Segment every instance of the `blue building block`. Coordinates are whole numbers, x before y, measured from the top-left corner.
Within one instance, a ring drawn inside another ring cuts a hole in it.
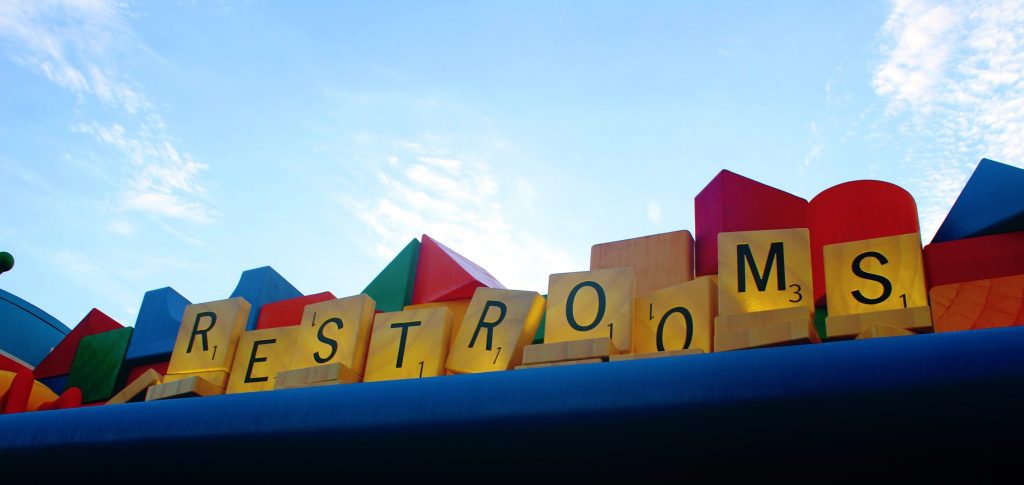
[[[24,300],[4,290],[0,290],[0,349],[34,367],[71,331],[68,327],[44,311]]]
[[[63,393],[66,387],[66,383],[69,375],[61,375],[59,376],[37,379],[37,380],[45,385],[51,389],[54,393],[59,394]]]
[[[252,269],[243,272],[237,285],[230,297],[241,297],[251,304],[251,309],[246,327],[247,331],[255,329],[261,307],[266,304],[282,300],[303,296],[301,292],[294,287],[270,266]]]
[[[973,237],[1019,231],[1024,230],[1024,198],[1020,197],[1024,190],[1024,170],[988,159],[982,159],[978,165],[932,240],[932,243],[951,241]]]
[[[185,308],[191,302],[172,288],[167,287],[146,292],[139,311],[130,343],[125,359],[126,364],[131,367],[144,364],[166,361],[170,357]]]

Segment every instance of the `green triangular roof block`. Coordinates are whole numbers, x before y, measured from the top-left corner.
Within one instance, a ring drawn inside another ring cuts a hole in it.
[[[400,311],[411,302],[416,274],[420,245],[420,241],[414,238],[398,254],[372,281],[362,292],[372,297],[376,304],[376,310],[383,312]]]
[[[75,355],[67,381],[66,388],[77,387],[82,391],[82,402],[89,403],[107,400],[123,387],[128,370],[123,364],[133,330],[132,326],[87,336],[82,338]]]
[[[533,336],[532,344],[540,344],[544,342],[545,329],[546,325],[546,304],[545,302],[545,312],[542,316],[540,323],[534,337]],[[542,295],[546,302],[548,296],[549,295]]]

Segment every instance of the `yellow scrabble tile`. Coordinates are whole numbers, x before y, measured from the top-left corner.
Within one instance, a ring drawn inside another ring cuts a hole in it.
[[[364,293],[359,295],[311,304],[305,307],[296,338],[291,363],[291,368],[304,368],[336,363],[342,363],[357,374],[362,375],[365,366],[373,320],[375,305],[374,300]]]
[[[191,397],[201,397],[224,394],[224,389],[214,385],[198,376],[190,376],[186,378],[170,382],[164,382],[160,384],[149,387],[146,393],[145,401],[152,401],[161,399]]]
[[[535,292],[487,288],[479,288],[475,292],[446,361],[446,369],[454,373],[476,373],[511,369],[522,362],[523,347],[531,343],[543,316],[545,307],[544,297]]]
[[[928,305],[928,296],[926,287],[920,236],[917,232],[903,235],[828,245],[823,247],[827,305],[829,316],[835,316]]]
[[[307,387],[326,383],[339,383],[348,384],[361,382],[361,377],[342,363],[336,363],[283,371],[277,374],[274,390]]]
[[[693,279],[693,255],[694,239],[688,230],[677,231],[594,245],[591,251],[591,259],[590,270],[633,267],[636,279],[635,297],[647,297],[657,290]]]
[[[244,332],[238,342],[238,349],[230,374],[226,390],[227,394],[272,390],[278,373],[290,369],[295,342],[300,329],[297,325],[248,331]]]
[[[719,272],[719,315],[731,315],[800,306],[805,307],[813,313],[814,303],[808,229],[803,229],[773,230],[720,233],[718,237]]]
[[[434,307],[408,311],[383,313],[375,316],[364,378],[364,382],[398,379],[430,377],[445,375],[445,362],[447,358],[453,315],[446,307]]]
[[[234,358],[236,345],[239,337],[245,329],[251,306],[245,299],[239,297],[226,300],[190,305],[186,306],[169,363],[168,372],[176,374],[216,370],[229,371]]]
[[[523,364],[536,364],[572,360],[577,360],[597,358],[607,360],[610,356],[620,354],[612,340],[607,337],[554,343],[536,344],[525,347],[523,360]]]
[[[813,325],[813,315],[803,307],[793,307],[738,315],[718,316],[715,321],[714,352],[800,343],[820,342]]]
[[[105,404],[121,404],[126,403],[139,396],[144,399],[146,390],[151,386],[161,384],[163,376],[154,369],[148,369],[134,380],[126,385],[123,389],[109,399]]]
[[[461,324],[464,319],[471,302],[470,298],[465,299],[427,303],[405,306],[403,310],[412,310],[424,308],[444,307],[450,310],[453,316],[451,336],[449,342],[449,348],[453,347],[459,329]]]
[[[856,337],[861,333],[869,329],[874,325],[880,325],[902,329],[915,332],[932,332],[931,309],[927,306],[910,307],[864,313],[859,313],[834,316],[830,314],[826,317],[826,334],[829,340],[848,339]]]
[[[863,339],[889,337],[897,336],[914,335],[914,333],[904,329],[884,325],[874,324],[869,328],[864,330],[856,336],[856,339]]]
[[[634,271],[628,267],[575,273],[552,274],[549,279],[544,343],[553,343],[610,336],[617,348],[629,351],[632,347],[632,324],[634,308]]]
[[[578,360],[544,363],[536,364],[527,364],[516,366],[515,370],[550,367],[584,364],[600,363],[605,361],[602,359],[582,359]]]
[[[222,389],[228,386],[229,373],[225,371],[205,371],[203,372],[186,373],[176,374],[169,374],[165,375],[162,382],[165,383],[186,379],[190,377],[199,377],[213,385]]]
[[[718,289],[714,278],[706,275],[690,281],[671,286],[654,292],[646,309],[641,308],[646,314],[637,315],[638,320],[634,321],[633,340],[633,352],[640,353],[658,352],[668,350],[700,348],[707,352],[712,352],[714,319],[717,315],[717,305]],[[642,299],[638,298],[637,302],[642,304]]]
[[[658,352],[613,355],[609,357],[609,361],[614,362],[614,361],[637,360],[654,358],[692,355],[705,354],[705,350],[698,348],[690,348],[692,349],[670,350]]]

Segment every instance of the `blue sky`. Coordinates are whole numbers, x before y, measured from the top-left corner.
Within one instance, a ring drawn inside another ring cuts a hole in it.
[[[587,269],[591,244],[693,227],[693,197],[721,168],[729,169],[809,199],[828,186],[855,179],[882,179],[906,187],[918,200],[925,240],[930,238],[981,156],[1020,166],[1024,158],[1024,9],[1019,2],[394,2],[147,2],[10,0],[0,3],[0,249],[14,253],[18,263],[0,284],[72,326],[94,306],[131,325],[145,291],[171,285],[194,303],[226,298],[243,270],[270,264],[306,294],[328,290],[341,297],[359,292],[408,240],[425,232],[480,264],[511,288],[545,291],[548,274]]]

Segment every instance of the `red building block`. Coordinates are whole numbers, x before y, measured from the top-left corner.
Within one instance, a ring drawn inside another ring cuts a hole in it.
[[[56,400],[39,405],[38,411],[42,411],[58,409],[67,409],[81,407],[82,405],[82,394],[80,389],[76,387],[71,387],[64,391]],[[101,402],[96,404],[98,405],[105,404]]]
[[[910,193],[898,186],[887,182],[868,180],[859,180],[837,185],[823,191],[811,200],[808,213],[812,256],[813,285],[816,305],[825,305],[826,285],[823,260],[823,246],[833,244],[920,232],[916,202]]]
[[[289,326],[299,325],[301,320],[304,309],[307,305],[334,299],[337,299],[331,292],[323,292],[316,294],[289,299],[267,304],[261,308],[256,327],[258,329],[264,329]]]
[[[426,235],[423,235],[417,265],[416,276],[411,304],[418,304],[471,298],[477,287],[505,289],[503,285],[484,269]]]
[[[924,249],[925,268],[929,289],[936,286],[1021,274],[1024,274],[1024,231],[970,238],[926,245]]]
[[[798,228],[808,228],[808,202],[804,199],[726,170],[722,170],[695,198],[695,266],[696,276],[718,274],[717,238],[719,233],[726,232]]]
[[[57,345],[36,367],[34,371],[35,378],[39,379],[69,374],[72,362],[80,342],[83,337],[112,330],[123,328],[123,326],[102,312],[97,309],[93,308]]]
[[[33,374],[29,371],[24,369],[16,372],[15,375],[6,391],[0,391],[0,414],[9,414],[25,412],[33,388],[34,380]]]
[[[148,364],[134,367],[129,371],[128,376],[125,382],[130,383],[140,376],[149,369],[152,369],[162,375],[167,375],[167,370],[170,362],[162,362],[160,363]]]
[[[15,357],[1,350],[0,351],[0,370],[3,370],[17,373],[22,370],[32,371],[31,367],[26,363]]]

